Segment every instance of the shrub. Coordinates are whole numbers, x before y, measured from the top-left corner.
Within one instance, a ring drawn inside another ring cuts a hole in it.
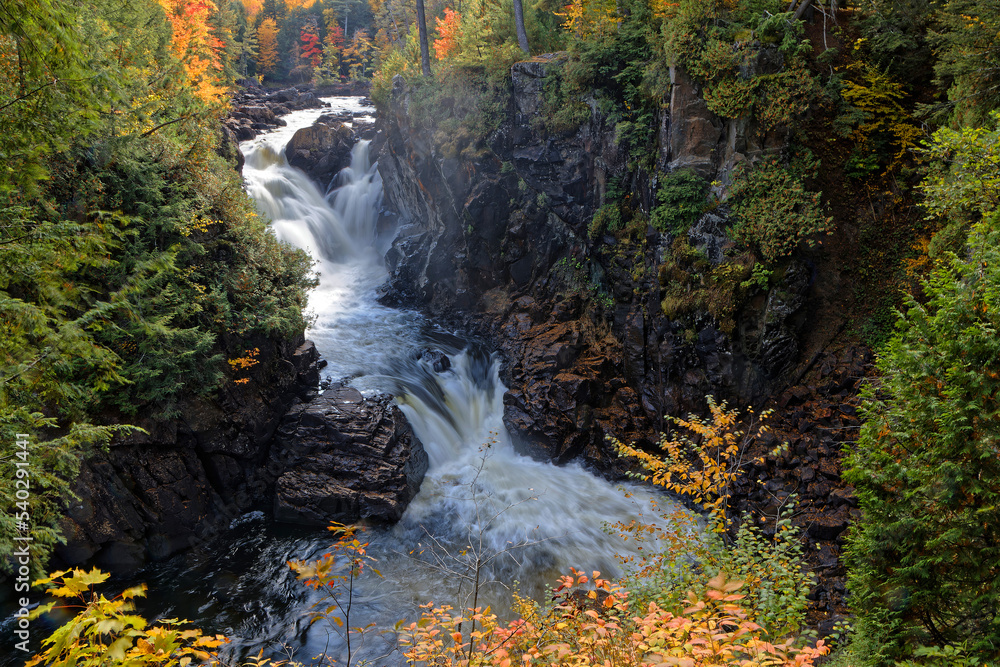
[[[576,129],[590,118],[590,108],[583,100],[583,95],[589,91],[594,73],[590,63],[573,58],[566,61],[560,61],[547,67],[542,90],[542,102],[539,115],[531,121],[534,128],[557,133],[569,132]]]
[[[145,585],[129,588],[110,600],[94,592],[93,587],[105,581],[110,576],[94,568],[89,572],[81,570],[59,571],[35,583],[50,585],[50,594],[67,601],[66,606],[76,599],[79,612],[42,642],[43,652],[27,661],[26,667],[41,665],[74,665],[79,667],[152,666],[172,667],[193,664],[219,664],[214,650],[229,640],[220,635],[204,636],[200,630],[182,628],[186,621],[165,619],[151,627],[144,618],[135,614],[132,599],[145,596]],[[32,612],[32,619],[52,610],[57,603],[51,602],[40,606]]]
[[[810,667],[826,650],[821,640],[814,649],[797,647],[790,641],[763,641],[760,628],[738,604],[744,584],[718,576],[707,582],[705,595],[687,595],[684,612],[675,614],[650,603],[640,610],[628,604],[628,592],[593,572],[592,577],[576,570],[560,579],[554,605],[547,609],[523,597],[518,599],[519,618],[503,627],[493,613],[478,609],[455,615],[450,607],[429,605],[421,620],[404,627],[402,641],[410,665],[485,665],[507,667],[515,664],[632,666],[640,664],[661,665],[701,665],[705,667]],[[478,626],[480,630],[465,629]]]
[[[599,238],[605,231],[613,233],[620,231],[622,227],[622,218],[619,204],[616,202],[603,205],[596,211],[588,227],[588,237],[592,242]]]
[[[704,87],[704,98],[710,110],[725,118],[752,118],[764,130],[791,123],[821,97],[822,91],[809,69],[806,58],[811,49],[803,34],[802,21],[791,21],[785,4],[779,1],[709,3],[686,0],[667,5],[662,29],[667,62],[680,66]],[[769,68],[759,64],[769,60],[775,64]]]
[[[658,206],[651,211],[651,222],[658,231],[679,235],[687,232],[688,228],[695,223],[705,209],[709,183],[692,170],[684,169],[668,174],[662,178],[657,193]]]
[[[728,509],[730,484],[739,476],[749,442],[766,432],[766,412],[755,423],[752,411],[749,435],[739,428],[738,412],[707,398],[711,418],[672,419],[683,431],[678,435],[661,434],[658,445],[662,455],[609,439],[620,455],[636,459],[647,472],[639,477],[690,499],[706,513],[706,531],[696,530],[690,518],[676,511],[655,527],[634,522],[615,527],[631,540],[645,540],[654,534],[662,548],[654,555],[634,563],[628,586],[642,599],[652,601],[664,609],[678,610],[686,590],[702,596],[712,588],[708,578],[717,576],[746,583],[747,588],[739,603],[749,619],[763,627],[774,637],[797,637],[805,628],[806,597],[814,579],[805,571],[799,530],[791,524],[791,504],[776,517],[775,539],[768,540],[748,515],[734,531]]]
[[[758,251],[765,262],[772,263],[791,254],[802,241],[811,246],[817,242],[810,236],[832,232],[833,219],[824,215],[820,193],[809,192],[800,176],[773,159],[739,171],[731,192],[731,207],[735,220],[729,231],[735,242]]]

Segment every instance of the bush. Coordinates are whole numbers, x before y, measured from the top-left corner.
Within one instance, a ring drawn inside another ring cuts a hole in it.
[[[668,174],[662,178],[657,193],[658,206],[651,211],[651,222],[658,231],[671,233],[677,235],[686,233],[689,227],[694,224],[705,209],[709,183],[692,170],[685,169]]]
[[[704,98],[710,110],[725,118],[752,118],[764,130],[790,124],[821,97],[822,91],[809,69],[806,58],[811,49],[804,35],[801,21],[792,21],[786,10],[787,5],[779,0],[763,0],[758,2],[706,3],[695,0],[686,0],[669,6],[662,30],[667,61],[680,66],[704,87]],[[770,67],[761,64],[768,61],[773,63]]]
[[[592,82],[593,70],[591,64],[575,59],[559,62],[547,68],[543,86],[542,102],[539,115],[531,121],[534,127],[556,133],[569,132],[576,129],[589,119],[591,114],[590,108],[583,100],[583,96],[588,92]]]
[[[596,211],[588,227],[588,237],[592,242],[599,238],[605,231],[613,233],[620,231],[623,225],[619,204],[616,202],[603,205]]]
[[[56,572],[35,583],[49,586],[51,594],[66,601],[67,608],[74,600],[80,611],[41,643],[45,650],[27,661],[26,667],[41,665],[74,665],[78,667],[113,667],[127,665],[131,667],[172,667],[178,665],[198,664],[219,665],[216,649],[229,640],[220,635],[206,636],[196,629],[181,628],[187,622],[174,619],[161,620],[160,625],[149,626],[145,618],[135,614],[132,600],[145,595],[146,585],[131,587],[110,600],[96,593],[93,587],[104,582],[110,576],[96,569],[89,572],[78,570]],[[32,612],[32,619],[52,610],[57,603],[51,602],[40,606]]]
[[[676,614],[662,609],[652,602],[640,610],[628,603],[628,591],[592,572],[592,576],[576,571],[561,578],[553,604],[548,610],[529,600],[518,598],[519,618],[504,627],[490,610],[472,609],[455,615],[451,607],[429,605],[420,621],[404,626],[402,641],[410,665],[484,665],[506,667],[517,664],[572,665],[603,665],[607,667],[629,667],[640,664],[665,665],[699,665],[706,667],[809,667],[827,651],[821,640],[815,648],[795,646],[791,641],[763,640],[760,626],[750,620],[741,605],[743,583],[716,577],[707,582],[705,595],[689,594],[684,601],[684,611]]]
[[[731,208],[736,220],[729,231],[735,242],[759,252],[765,262],[772,263],[791,254],[802,241],[813,246],[816,242],[810,236],[833,232],[833,219],[824,215],[821,200],[821,194],[808,191],[802,177],[773,159],[739,171],[731,192]]]
[[[765,432],[766,412],[757,421],[750,412],[752,430],[749,435],[738,427],[738,413],[708,397],[711,420],[692,416],[687,419],[672,419],[682,429],[678,435],[661,434],[658,445],[663,454],[655,454],[610,438],[619,455],[633,458],[648,472],[639,477],[688,498],[705,512],[705,530],[696,529],[690,516],[675,511],[658,528],[634,523],[615,527],[631,540],[645,540],[652,534],[669,547],[634,564],[628,587],[643,600],[650,600],[666,610],[680,611],[686,590],[702,596],[711,589],[709,579],[715,576],[747,583],[746,591],[739,603],[749,619],[763,627],[773,637],[796,637],[805,631],[806,597],[813,583],[812,575],[805,570],[799,530],[791,524],[792,505],[786,506],[777,518],[774,540],[767,539],[755,525],[753,517],[745,516],[736,530],[728,513],[730,485],[742,472],[743,455],[751,441]]]

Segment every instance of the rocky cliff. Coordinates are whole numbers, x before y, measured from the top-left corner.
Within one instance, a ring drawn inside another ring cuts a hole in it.
[[[246,384],[228,383],[216,394],[186,400],[176,418],[162,421],[139,417],[126,420],[146,430],[112,442],[109,451],[92,456],[83,463],[74,491],[79,499],[69,507],[63,527],[67,542],[56,549],[56,556],[70,566],[88,561],[111,571],[129,570],[149,560],[159,560],[208,538],[240,514],[266,502],[270,482],[263,473],[269,443],[285,413],[298,396],[305,396],[319,382],[318,354],[310,341],[255,340],[259,360]]]
[[[734,511],[761,518],[764,531],[773,530],[778,511],[795,493],[808,562],[821,577],[810,595],[812,617],[825,635],[844,611],[844,571],[839,561],[845,528],[857,511],[852,489],[840,481],[839,450],[857,435],[857,386],[870,366],[869,352],[832,342],[843,327],[834,295],[842,278],[823,253],[803,248],[778,264],[768,282],[749,281],[750,267],[727,236],[729,213],[725,204],[707,212],[681,236],[659,233],[641,215],[614,228],[596,224],[610,188],[616,187],[634,208],[649,213],[659,176],[635,165],[652,163],[659,175],[689,168],[710,183],[716,199],[724,202],[737,165],[781,152],[787,135],[780,129],[766,131],[747,120],[722,119],[711,112],[694,82],[679,69],[671,70],[672,85],[656,123],[655,154],[643,162],[623,149],[616,127],[588,97],[589,116],[575,129],[549,133],[540,119],[546,80],[562,57],[551,54],[513,65],[510,103],[500,128],[489,137],[489,150],[455,158],[439,153],[433,134],[412,122],[408,87],[397,77],[376,144],[388,204],[400,218],[400,232],[386,259],[391,276],[383,297],[389,302],[418,304],[440,317],[456,318],[491,341],[504,357],[505,420],[514,437],[531,455],[561,461],[580,456],[605,473],[618,474],[622,465],[606,443],[606,435],[651,446],[668,416],[703,411],[705,395],[728,400],[731,405],[775,408],[773,434],[756,443],[750,455],[755,461],[734,491]]]
[[[338,386],[318,393],[320,361],[311,340],[292,345],[290,341],[257,341],[259,361],[244,384],[228,384],[214,395],[187,401],[178,417],[168,420],[130,420],[147,431],[114,441],[108,451],[85,460],[74,490],[79,499],[69,508],[63,527],[67,542],[56,549],[57,558],[69,565],[91,562],[109,571],[124,572],[206,542],[246,511],[263,510],[280,522],[325,527],[330,521],[384,523],[396,522],[418,490],[427,468],[427,457],[404,417],[388,396],[364,398],[355,390]]]
[[[462,311],[493,340],[506,357],[507,425],[539,455],[564,459],[582,454],[603,467],[613,466],[604,443],[609,433],[624,439],[648,440],[662,423],[662,416],[701,408],[707,393],[742,405],[759,403],[776,390],[799,358],[801,326],[809,314],[813,272],[806,258],[784,262],[769,289],[749,289],[737,303],[717,305],[728,296],[712,292],[677,312],[665,313],[663,289],[675,271],[692,271],[683,263],[716,266],[731,246],[725,235],[726,207],[705,214],[682,239],[660,233],[644,223],[616,233],[598,230],[591,224],[612,182],[648,212],[657,177],[637,167],[620,142],[616,126],[591,98],[589,117],[572,131],[550,132],[538,123],[546,75],[561,62],[557,54],[514,64],[508,114],[480,158],[445,157],[437,152],[432,134],[412,124],[409,94],[402,79],[396,79],[377,156],[388,201],[401,218],[400,234],[387,256],[391,277],[385,293],[387,301],[420,303],[439,316]],[[724,188],[735,164],[781,149],[782,133],[762,133],[738,121],[724,121],[710,112],[693,83],[678,69],[658,124],[655,164],[662,170],[690,168]]]

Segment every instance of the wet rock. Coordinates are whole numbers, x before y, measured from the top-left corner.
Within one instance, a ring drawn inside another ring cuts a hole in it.
[[[725,258],[725,248],[732,243],[726,235],[725,230],[728,220],[726,216],[717,212],[709,212],[702,215],[694,225],[688,230],[688,236],[693,247],[704,253],[713,265],[719,265]]]
[[[311,343],[262,339],[248,343],[259,350],[258,362],[245,385],[228,385],[215,395],[190,399],[180,405],[177,419],[160,420],[139,416],[121,420],[146,429],[112,441],[110,451],[92,456],[83,462],[73,489],[78,499],[68,507],[62,525],[67,541],[55,549],[56,557],[68,566],[91,561],[116,572],[130,571],[150,560],[160,560],[208,540],[234,517],[267,498],[268,485],[262,459],[285,410],[312,387],[318,356]]]
[[[298,130],[289,141],[284,150],[289,164],[302,170],[320,185],[321,190],[329,190],[337,174],[351,163],[351,152],[357,140],[352,129],[339,122],[327,123],[317,122],[313,126]]]
[[[326,360],[319,360],[319,354],[312,340],[307,340],[293,352],[291,361],[297,373],[298,382],[300,386],[311,388],[319,385],[321,368],[326,365]]]
[[[289,410],[278,431],[268,468],[276,477],[274,509],[275,520],[304,525],[325,525],[332,521],[348,523],[363,520],[380,523],[396,522],[418,490],[428,465],[428,459],[401,412],[388,396],[366,399],[354,389],[335,386],[313,400]]]
[[[239,138],[232,128],[224,124],[220,128],[221,137],[216,149],[217,153],[232,164],[238,173],[242,173],[242,169],[245,162],[245,158],[239,146]]]
[[[322,107],[326,104],[319,99],[319,95],[307,84],[279,91],[267,91],[257,86],[255,81],[250,80],[232,96],[230,113],[222,123],[231,130],[240,142],[251,139],[261,132],[286,125],[286,121],[280,117],[296,110]],[[345,92],[340,94],[367,94],[367,87],[361,93]],[[324,91],[324,94],[337,94]]]

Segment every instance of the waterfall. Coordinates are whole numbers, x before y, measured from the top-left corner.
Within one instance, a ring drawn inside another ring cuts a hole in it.
[[[503,388],[496,359],[480,348],[420,337],[417,314],[381,307],[372,300],[373,288],[385,278],[380,255],[372,248],[382,183],[370,160],[367,141],[356,144],[351,163],[335,180],[336,188],[325,198],[303,174],[285,163],[280,148],[263,140],[246,156],[248,188],[280,238],[310,251],[318,259],[321,287],[312,299],[318,318],[310,333],[325,358],[342,373],[346,356],[354,367],[344,375],[363,390],[392,392],[429,456],[430,466],[421,489],[397,527],[379,539],[387,550],[410,555],[416,545],[433,544],[434,559],[452,558],[453,576],[469,564],[454,556],[474,543],[484,554],[503,555],[489,559],[490,580],[519,581],[536,591],[572,566],[618,573],[615,553],[627,549],[621,540],[604,529],[607,525],[630,520],[649,508],[650,492],[632,488],[630,496],[576,464],[561,466],[539,462],[515,452],[503,422]],[[456,577],[441,577],[440,560],[424,570],[414,559],[403,558],[399,573],[416,596],[459,595]],[[420,353],[429,346],[448,356],[447,370],[435,369],[431,356]],[[397,569],[391,565],[381,567],[383,574]]]
[[[606,527],[617,522],[654,521],[649,503],[667,501],[649,490],[632,486],[623,491],[576,464],[557,466],[517,454],[503,422],[503,387],[499,362],[488,350],[441,329],[415,311],[384,307],[376,301],[376,288],[387,279],[380,250],[390,241],[375,232],[383,185],[364,141],[354,146],[351,164],[336,177],[331,193],[322,193],[304,174],[289,166],[282,151],[292,135],[328,109],[292,112],[285,127],[242,144],[246,187],[279,238],[305,250],[313,257],[320,284],[310,297],[313,322],[308,333],[327,362],[324,379],[347,382],[367,395],[391,392],[429,455],[430,465],[420,490],[395,527],[367,529],[363,535],[383,577],[367,574],[354,582],[351,627],[371,625],[387,632],[370,639],[353,663],[404,665],[390,630],[399,619],[419,617],[421,604],[432,601],[461,609],[471,603],[473,574],[481,575],[477,603],[502,615],[508,611],[509,591],[517,581],[521,593],[541,599],[546,587],[571,567],[614,575],[620,571],[616,555],[639,556],[635,542],[625,543]],[[318,594],[297,581],[285,563],[292,559],[314,559],[330,551],[330,536],[325,532],[272,524],[259,511],[239,519],[207,549],[191,551],[145,569],[136,582],[149,583],[148,596],[138,610],[149,618],[184,617],[208,634],[224,633],[233,641],[221,650],[229,657],[242,660],[263,650],[270,659],[283,658],[285,645],[305,665],[320,653],[344,661],[346,650],[342,639],[321,624],[311,625],[305,618]],[[356,100],[338,99],[344,110],[359,111]]]
[[[309,125],[315,113],[299,112],[288,117],[293,121],[283,131],[264,135],[241,146],[246,156],[244,175],[247,191],[256,202],[261,215],[268,218],[278,238],[307,251],[315,261],[320,284],[310,296],[310,312],[316,318],[308,334],[328,363],[323,377],[337,381],[356,378],[355,385],[366,393],[378,391],[380,387],[370,376],[388,365],[402,351],[418,347],[421,317],[417,312],[383,307],[375,299],[375,289],[385,281],[386,275],[379,246],[389,242],[375,235],[382,194],[381,178],[369,155],[369,141],[359,141],[352,150],[352,162],[335,177],[333,192],[325,196],[304,173],[288,164],[284,154],[284,147],[295,128]]]
[[[649,513],[650,491],[632,487],[628,494],[576,464],[558,466],[516,453],[503,422],[503,385],[499,378],[499,364],[480,349],[468,348],[451,357],[451,369],[435,373],[429,360],[421,359],[399,378],[401,408],[430,456],[430,468],[419,493],[404,515],[397,532],[431,538],[438,550],[456,553],[471,546],[491,560],[483,580],[504,584],[519,581],[523,592],[537,595],[559,575],[567,573],[571,567],[597,569],[611,577],[621,573],[615,554],[639,555],[607,526]],[[503,590],[486,597],[496,609],[504,609]],[[442,582],[425,582],[427,593],[442,592]],[[455,569],[473,566],[467,556]],[[444,589],[457,596],[461,591],[445,584]]]

